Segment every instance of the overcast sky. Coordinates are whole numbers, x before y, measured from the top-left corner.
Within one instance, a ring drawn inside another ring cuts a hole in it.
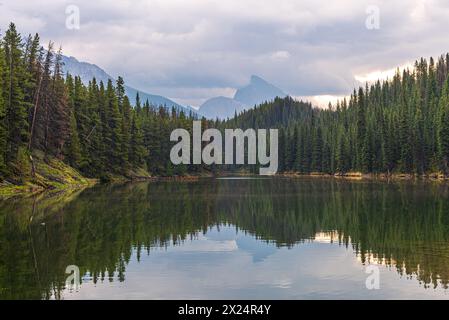
[[[206,99],[217,95],[232,96],[236,88],[246,84],[252,74],[259,75],[293,96],[310,97],[321,100],[349,94],[358,82],[387,74],[397,66],[405,66],[422,56],[439,55],[449,51],[449,0],[397,0],[393,1],[359,0],[225,0],[83,0],[79,1],[43,0],[0,0],[0,31],[4,31],[10,21],[14,21],[22,34],[38,32],[44,43],[51,39],[63,47],[64,54],[74,56],[80,60],[97,64],[113,76],[122,75],[128,84],[144,91],[164,95],[184,104],[198,105]],[[66,29],[66,9],[72,3],[80,9],[80,30]],[[379,9],[379,29],[368,29],[365,21],[371,17],[373,5]]]

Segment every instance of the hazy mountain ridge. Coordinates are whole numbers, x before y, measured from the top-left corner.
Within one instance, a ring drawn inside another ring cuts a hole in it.
[[[270,101],[277,97],[283,98],[288,95],[282,91],[282,90],[264,80],[256,75],[252,75],[249,84],[244,87],[237,90],[233,98],[221,97],[216,97],[209,99],[202,104],[199,109],[199,113],[207,118],[213,119],[217,118],[221,119],[232,118],[235,114],[251,108],[266,101]]]
[[[95,64],[80,61],[73,57],[63,56],[62,60],[64,64],[63,70],[73,75],[78,75],[84,84],[86,84],[95,77],[98,82],[102,80],[105,84],[110,79],[115,81],[115,78],[111,76]],[[136,89],[132,87],[125,85],[125,91],[132,105],[135,105],[137,92],[139,92],[140,99],[143,104],[147,99],[151,105],[156,106],[164,105],[169,108],[175,107],[188,113],[191,112],[197,113],[193,108],[183,106],[163,96],[150,94]]]
[[[188,106],[183,106],[165,97],[158,95],[150,94],[125,85],[125,91],[130,100],[131,104],[135,105],[137,92],[139,92],[141,102],[144,103],[147,99],[151,105],[156,106],[164,105],[169,108],[175,107],[188,113],[192,112],[210,119],[220,118],[221,119],[232,118],[235,114],[251,108],[263,102],[272,100],[276,97],[285,97],[286,95],[282,90],[255,75],[251,75],[249,84],[237,90],[233,98],[223,97],[216,97],[209,99],[202,104],[198,111]],[[73,57],[63,56],[64,72],[69,72],[70,74],[80,76],[84,84],[86,84],[95,77],[99,83],[100,80],[105,83],[110,79],[115,81],[115,78],[110,75],[104,70],[95,64],[80,61]]]
[[[272,100],[276,97],[285,97],[286,95],[282,90],[269,83],[263,79],[253,74],[251,77],[250,83],[246,86],[237,90],[234,96],[234,100],[240,101],[242,103],[250,107],[257,105],[263,102]]]
[[[247,106],[240,102],[232,98],[220,96],[209,99],[201,105],[199,112],[203,116],[210,119],[214,119],[218,117],[220,119],[230,118],[234,116],[236,111],[238,115],[238,113],[248,108]]]

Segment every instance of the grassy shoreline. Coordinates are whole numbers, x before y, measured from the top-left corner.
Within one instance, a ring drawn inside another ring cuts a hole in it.
[[[47,192],[55,193],[63,191],[71,191],[88,187],[96,184],[99,180],[83,177],[78,171],[56,158],[46,158],[39,155],[34,155],[33,160],[35,168],[34,174],[31,173],[31,163],[26,163],[25,174],[15,176],[11,179],[5,180],[0,183],[0,199],[6,199],[18,196],[29,196]]]
[[[388,174],[382,173],[369,173],[353,172],[332,174],[320,173],[313,173],[305,174],[294,172],[286,172],[278,174],[278,176],[295,178],[296,177],[319,178],[341,179],[344,180],[367,180],[390,181],[411,181],[415,180],[422,181],[429,181],[442,182],[449,181],[449,176],[446,176],[441,173],[434,173],[419,175],[415,174],[393,173]]]
[[[38,158],[36,162],[36,173],[34,177],[25,178],[24,182],[20,184],[6,181],[0,182],[0,200],[6,199],[19,196],[30,196],[42,193],[57,193],[67,191],[75,191],[90,187],[100,182],[100,179],[90,179],[83,176],[76,170],[58,159],[44,160]],[[445,182],[449,181],[449,177],[439,173],[435,173],[423,175],[394,173],[390,174],[367,174],[359,172],[350,172],[343,174],[336,174],[314,173],[304,174],[296,172],[285,172],[275,175],[279,177],[294,178],[315,178],[366,181],[372,180],[383,181],[414,181]],[[146,172],[138,171],[132,173],[129,177],[121,176],[111,176],[107,183],[121,183],[143,181],[197,181],[201,178],[214,177],[214,174],[203,174],[179,176],[151,176]],[[254,174],[243,172],[237,172],[233,173],[222,173],[216,176],[253,176]]]
[[[95,185],[98,181],[93,179],[88,179],[88,182],[85,183],[69,184],[59,187],[44,187],[40,185],[36,184],[32,182],[27,182],[23,185],[16,185],[11,183],[5,182],[0,183],[0,200],[3,200],[15,197],[22,196],[32,196],[40,194],[45,192],[54,193],[79,190]]]
[[[63,192],[72,192],[84,189],[95,185],[99,183],[106,183],[117,184],[142,181],[196,181],[203,177],[212,177],[212,174],[203,174],[179,176],[152,176],[145,170],[141,168],[130,170],[126,176],[122,175],[109,175],[105,177],[97,179],[91,179],[85,177],[75,169],[62,161],[55,158],[45,158],[41,153],[33,153],[33,160],[35,167],[35,174],[31,176],[31,161],[26,163],[26,167],[23,171],[29,173],[16,176],[10,179],[6,180],[0,182],[0,200],[4,200],[16,197],[26,197],[33,196],[44,193],[51,195]]]

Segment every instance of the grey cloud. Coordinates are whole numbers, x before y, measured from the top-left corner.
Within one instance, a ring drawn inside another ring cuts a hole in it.
[[[0,14],[0,28],[5,29],[9,21],[15,21],[23,33],[38,31],[44,43],[51,39],[62,45],[65,53],[99,65],[113,75],[123,75],[130,85],[157,94],[170,94],[170,98],[186,101],[200,101],[245,84],[252,74],[257,74],[294,96],[331,95],[345,95],[351,93],[353,87],[359,85],[353,76],[375,70],[390,69],[423,56],[443,54],[447,51],[449,3],[442,0],[367,0],[329,1],[307,0],[263,1],[250,0],[208,1],[161,0],[115,1],[66,1],[46,0],[35,2],[20,0],[3,2]],[[81,12],[81,30],[76,31],[64,29],[66,4],[79,5]],[[365,26],[367,5],[378,5],[380,10],[380,30],[368,30]],[[274,59],[276,52],[286,52],[281,59]]]

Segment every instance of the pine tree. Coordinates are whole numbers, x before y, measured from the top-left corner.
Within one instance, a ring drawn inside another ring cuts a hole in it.
[[[3,177],[7,176],[8,173],[6,163],[6,156],[7,140],[8,136],[6,118],[6,106],[4,98],[5,94],[4,90],[6,81],[5,80],[5,68],[6,70],[5,61],[5,56],[3,48],[0,43],[0,176]]]
[[[366,126],[365,95],[363,89],[359,88],[357,97],[355,92],[354,95],[355,103],[357,106],[357,145],[356,143],[357,149],[357,168],[362,171],[366,171],[366,164],[368,160],[367,158],[366,137]]]
[[[141,167],[144,163],[145,157],[145,150],[142,131],[138,124],[136,120],[136,115],[134,112],[132,115],[130,131],[130,141],[129,156],[129,160],[133,168],[137,168]]]
[[[88,91],[85,86],[84,86],[80,77],[76,76],[74,79],[73,89],[69,87],[70,91],[69,95],[72,101],[73,105],[72,109],[76,120],[76,126],[78,133],[80,141],[86,142],[88,135],[91,134],[93,128],[92,119],[93,114],[97,112],[98,104],[95,98],[89,97],[93,100],[88,101],[89,96]],[[89,157],[88,144],[84,143],[81,143],[81,157],[80,161],[83,162]],[[93,82],[97,83],[93,79]],[[66,78],[69,80],[69,77]]]
[[[278,134],[278,161],[278,169],[281,173],[287,170],[285,161],[286,157],[285,158],[286,144],[286,133],[284,128],[280,128]]]
[[[140,114],[142,110],[142,108],[140,98],[139,92],[137,92],[136,96],[135,109],[138,115],[139,114]]]
[[[24,91],[21,85],[25,79],[25,73],[22,56],[22,46],[20,34],[17,31],[15,25],[11,23],[3,39],[3,44],[5,55],[6,64],[5,73],[5,81],[6,79],[5,92],[6,118],[8,134],[6,149],[6,156],[7,162],[14,162],[18,157],[19,149],[26,145],[28,134],[28,124],[27,119],[28,111],[24,99]]]
[[[312,171],[319,172],[323,171],[322,170],[322,153],[323,149],[322,142],[323,142],[322,135],[321,127],[319,125],[315,131],[314,129],[313,136],[313,141],[312,162]]]
[[[88,118],[84,120],[86,128],[86,136],[79,132],[81,147],[82,145],[82,157],[80,167],[81,171],[90,177],[103,177],[105,165],[103,161],[104,151],[104,146],[102,116],[102,110],[100,110],[100,90],[94,77],[89,83],[87,91],[87,95],[86,102]],[[77,130],[81,131],[80,125]]]
[[[299,125],[295,125],[295,133],[294,142],[292,142],[296,144],[295,150],[296,150],[294,165],[294,170],[297,172],[303,172],[302,167],[303,148],[301,142],[301,130]]]
[[[36,98],[33,104],[30,114],[31,114],[30,119],[31,124],[30,127],[29,148],[42,150],[43,151],[47,151],[48,145],[48,139],[50,124],[50,116],[51,112],[50,110],[52,102],[51,93],[53,89],[52,82],[52,73],[54,55],[53,50],[53,45],[50,41],[48,46],[39,77],[39,84],[35,94]]]
[[[111,165],[113,169],[116,173],[123,173],[122,150],[122,116],[120,115],[116,93],[111,80],[109,80],[107,85],[106,94],[106,117],[107,121],[106,125],[107,137],[107,148],[108,161]]]
[[[449,104],[447,104],[444,108],[441,117],[441,125],[439,134],[440,136],[441,149],[442,165],[443,169],[446,174],[448,174],[449,154]]]
[[[129,169],[129,158],[130,137],[131,115],[131,105],[128,98],[125,94],[124,81],[120,76],[117,81],[117,86],[116,88],[118,105],[122,120],[121,123],[121,133],[122,139],[121,144],[122,166],[125,172]]]
[[[350,162],[348,148],[349,150],[348,144],[348,140],[341,128],[341,132],[339,136],[336,154],[337,158],[337,165],[336,163],[337,168],[336,168],[339,173],[346,173],[350,168]]]
[[[449,76],[445,82],[443,86],[439,107],[438,140],[437,140],[439,156],[441,163],[441,169],[446,173],[444,174],[449,174]]]
[[[27,110],[32,110],[35,96],[39,82],[41,74],[41,60],[43,53],[41,50],[40,43],[39,44],[40,39],[38,34],[35,34],[34,38],[30,35],[28,36],[25,47],[24,60],[24,65],[26,69],[26,76],[24,84],[24,98]],[[31,113],[29,116],[31,117]]]
[[[77,128],[77,124],[73,110],[70,116],[70,138],[67,144],[65,154],[67,162],[74,168],[80,168],[81,158],[81,151],[79,137]]]
[[[70,111],[68,103],[68,94],[65,86],[65,82],[62,76],[62,51],[60,48],[56,55],[54,65],[53,75],[51,83],[50,104],[48,109],[49,113],[48,118],[48,134],[46,140],[47,152],[57,157],[60,157],[64,147],[64,145],[70,135]]]

